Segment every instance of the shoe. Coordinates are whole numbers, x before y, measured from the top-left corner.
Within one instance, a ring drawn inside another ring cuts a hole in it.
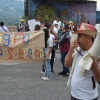
[[[55,72],[53,71],[50,72],[53,74],[55,74]]]
[[[67,73],[63,74],[64,77],[68,77],[69,75],[69,73]]]
[[[62,71],[57,74],[62,75],[66,73],[67,72]]]
[[[41,72],[43,75],[45,73],[42,69]]]
[[[48,77],[45,76],[41,78],[44,80],[50,80],[52,78]]]

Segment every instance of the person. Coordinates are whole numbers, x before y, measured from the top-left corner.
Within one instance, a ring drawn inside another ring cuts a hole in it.
[[[36,25],[40,25],[41,24],[38,17],[37,19],[36,17],[35,22],[36,20]]]
[[[9,32],[8,28],[4,25],[4,22],[0,22],[0,32]]]
[[[25,27],[24,20],[22,18],[20,21],[20,24],[17,26],[18,32],[25,32]]]
[[[61,25],[61,23],[60,18],[56,17],[57,18],[53,21],[53,25],[54,27],[56,23],[58,26],[58,31],[60,29]]]
[[[50,61],[51,65],[51,71],[54,75],[55,74],[54,69],[54,64],[56,51],[57,47],[56,43],[58,42],[58,35],[57,37],[58,34],[54,32],[52,23],[50,23],[49,26],[49,32],[51,39],[52,37],[53,42],[53,46],[51,56],[51,63]]]
[[[92,25],[86,23],[82,23],[79,29],[80,30],[73,32],[76,33],[78,35],[77,39],[72,42],[70,49],[68,53],[65,58],[65,65],[67,69],[68,67],[72,66],[72,68],[70,72],[69,79],[67,83],[67,85],[71,85],[71,100],[97,100],[98,96],[97,87],[97,83],[98,85],[97,81],[100,82],[100,67],[98,63],[94,59],[94,57],[90,57],[93,59],[93,62],[91,66],[91,69],[86,72],[85,75],[80,74],[80,69],[81,69],[79,65],[80,60],[88,51],[89,53],[89,51],[93,44],[94,40],[94,39],[96,35],[95,27]]]
[[[64,77],[68,76],[70,71],[69,68],[65,68],[64,61],[65,63],[65,57],[67,54],[69,50],[70,46],[70,35],[68,31],[69,27],[69,25],[66,25],[62,26],[62,33],[60,37],[60,40],[58,41],[60,49],[61,55],[61,62],[63,66],[63,70],[57,74],[61,75],[66,76]]]
[[[57,34],[58,34],[58,24],[55,24],[53,31]]]
[[[46,64],[45,63],[45,59],[43,62],[41,73],[45,74],[43,73],[45,73]],[[44,26],[42,30],[46,28],[49,29],[49,25],[48,21],[44,21]]]
[[[40,30],[40,25],[36,24],[38,25],[35,25],[35,29],[33,30],[37,31]]]
[[[45,75],[41,78],[44,80],[50,80],[51,78],[51,66],[50,62],[51,58],[51,53],[53,45],[53,41],[51,37],[49,36],[49,32],[47,28],[43,29],[43,30],[45,33],[45,52],[46,56],[45,61],[46,66],[45,71]]]

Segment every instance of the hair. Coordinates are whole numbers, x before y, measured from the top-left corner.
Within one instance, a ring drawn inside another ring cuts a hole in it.
[[[4,22],[0,22],[1,27],[4,26]]]
[[[95,39],[92,37],[92,41],[93,43]]]
[[[45,21],[44,24],[44,26],[48,28],[49,30],[49,25],[48,21]]]
[[[64,28],[67,30],[72,28],[67,24],[64,24]]]
[[[44,28],[43,30],[45,34],[45,48],[47,48],[47,41],[49,37],[49,32],[47,28]]]
[[[40,30],[40,25],[35,25],[35,31]]]
[[[90,24],[90,21],[87,21],[87,24]]]

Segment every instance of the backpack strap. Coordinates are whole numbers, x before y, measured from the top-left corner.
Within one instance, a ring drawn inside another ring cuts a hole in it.
[[[6,32],[6,31],[2,26],[1,28]]]
[[[93,89],[97,88],[96,87],[96,85],[95,80],[93,75],[92,77]]]

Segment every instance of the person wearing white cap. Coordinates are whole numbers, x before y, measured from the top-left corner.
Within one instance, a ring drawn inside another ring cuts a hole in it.
[[[96,38],[96,33],[97,33],[94,26],[86,23],[82,23],[78,31],[74,32],[75,33],[78,35],[77,39],[74,41],[72,43],[69,51],[65,58],[65,66],[68,67],[72,67],[67,84],[69,87],[71,84],[71,100],[98,100],[98,93],[97,86],[99,82],[100,84],[100,64],[98,60],[95,60],[93,56],[91,56],[91,58],[93,61],[92,66],[91,64],[91,69],[86,71],[86,74],[85,72],[83,76],[80,72],[81,68],[81,66],[79,64],[80,60],[82,59],[84,55],[88,53],[93,45],[94,41],[95,36]]]

